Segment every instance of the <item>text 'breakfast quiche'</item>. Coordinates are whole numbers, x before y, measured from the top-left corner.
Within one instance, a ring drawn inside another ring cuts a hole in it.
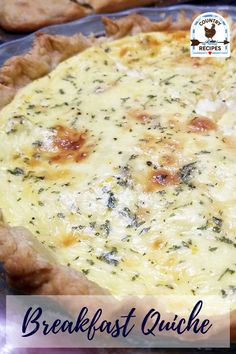
[[[0,111],[0,203],[4,218],[1,230],[1,258],[12,284],[31,293],[110,293],[114,295],[156,295],[161,294],[220,295],[232,301],[232,309],[236,306],[236,106],[236,62],[234,45],[231,57],[226,59],[204,58],[189,58],[189,30],[168,29],[156,32],[150,22],[139,16],[122,19],[123,26],[109,20],[108,26],[114,36],[119,29],[127,34],[127,24],[133,22],[133,29],[139,22],[142,33],[112,41],[103,40],[61,63],[49,74],[32,82],[18,92],[13,100]],[[31,231],[31,235],[23,228],[15,227],[20,225]],[[61,46],[56,41],[58,53]]]

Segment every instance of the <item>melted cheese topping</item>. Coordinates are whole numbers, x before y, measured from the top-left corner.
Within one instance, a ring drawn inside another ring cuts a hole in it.
[[[235,51],[229,59],[189,58],[189,40],[187,32],[142,34],[91,48],[59,65],[50,75],[35,81],[20,91],[15,98],[0,114],[0,204],[3,209],[6,221],[11,225],[22,225],[28,228],[46,247],[50,248],[60,263],[84,272],[88,278],[110,290],[112,294],[172,294],[221,295],[235,301],[236,285],[236,88],[235,74],[236,70]]]

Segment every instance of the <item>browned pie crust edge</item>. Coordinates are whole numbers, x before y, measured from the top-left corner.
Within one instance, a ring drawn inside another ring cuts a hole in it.
[[[123,10],[136,7],[143,6],[152,5],[165,6],[167,1],[163,0],[111,0],[78,0],[79,3],[84,4],[88,4],[92,9],[94,11],[98,13],[109,13]],[[166,5],[176,4],[182,1],[180,0],[168,0],[168,4]]]
[[[128,0],[130,1],[124,0],[87,0],[87,3],[92,7],[94,11],[99,13],[104,12],[113,12],[131,8],[141,6],[150,5],[155,3],[156,4],[164,5],[165,0]],[[173,0],[173,2],[178,2],[175,0]]]
[[[3,217],[1,218],[0,227],[0,261],[3,263],[9,285],[22,291],[28,294],[53,295],[88,295],[109,294],[109,292],[90,280],[82,273],[65,266],[57,264],[53,257],[53,254],[48,250],[26,229],[22,227],[10,227],[4,223]],[[0,70],[0,109],[9,103],[20,88],[52,71],[59,63],[93,45],[96,44],[97,40],[78,34],[71,37],[61,36],[52,36],[44,33],[40,33],[36,35],[33,47],[31,51],[21,56],[14,57],[8,60]],[[192,20],[186,17],[182,12],[177,21],[173,22],[171,17],[168,17],[164,20],[160,22],[152,22],[147,17],[136,14],[132,14],[118,20],[114,20],[104,17],[103,22],[105,27],[107,38],[119,38],[141,32],[158,31],[165,31],[186,30],[190,27]],[[236,309],[231,314],[231,340],[236,340]]]
[[[18,89],[39,78],[47,74],[56,67],[59,63],[93,45],[96,43],[96,38],[91,38],[78,34],[70,37],[58,35],[51,35],[44,33],[37,33],[34,41],[32,50],[24,55],[13,57],[6,61],[0,71],[0,109],[10,102],[15,95]],[[118,20],[112,20],[105,17],[102,19],[105,27],[106,37],[115,39],[141,32],[172,30],[188,29],[191,24],[191,20],[186,17],[184,13],[180,13],[179,17],[177,22],[173,22],[171,16],[159,22],[152,22],[147,17],[136,14],[132,14]]]
[[[32,50],[23,55],[11,58],[4,63],[3,67],[0,68],[0,109],[10,102],[20,88],[37,79],[47,74],[55,68],[59,63],[91,46],[95,42],[92,38],[90,39],[79,34],[69,37],[56,35],[54,36],[43,33],[37,33],[35,37]]]
[[[32,0],[0,0],[0,27],[11,32],[31,32],[46,26],[50,25],[63,23],[79,19],[93,13],[106,13],[118,11],[136,7],[154,4],[159,5],[165,5],[165,0],[83,0],[42,0],[38,1]],[[169,0],[168,3],[172,4],[180,2],[180,0]]]
[[[88,15],[94,11],[88,7],[84,6],[78,2],[69,0],[42,0],[38,1],[32,0],[0,0],[0,27],[11,32],[30,32],[49,25],[63,23],[75,20]]]
[[[0,258],[4,265],[10,287],[19,289],[28,294],[41,295],[93,295],[108,294],[108,292],[93,282],[89,281],[83,273],[73,270],[68,267],[57,264],[52,253],[48,250],[26,229],[22,227],[11,227],[1,224],[0,229]]]

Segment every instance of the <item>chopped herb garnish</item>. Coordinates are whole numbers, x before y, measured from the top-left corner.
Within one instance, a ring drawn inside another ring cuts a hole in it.
[[[213,222],[216,226],[213,227],[213,231],[217,233],[220,233],[221,232],[221,228],[223,221],[222,219],[218,218],[213,216],[212,218]]]
[[[107,207],[110,209],[112,209],[116,208],[117,204],[117,200],[114,195],[113,192],[110,191],[109,193],[108,191],[109,195],[107,203]]]
[[[113,248],[111,252],[103,253],[102,255],[98,257],[98,259],[107,263],[111,265],[117,266],[119,264],[119,260],[117,256],[117,249],[115,248]]]
[[[111,229],[110,221],[108,220],[106,220],[104,224],[101,225],[100,229],[103,230],[104,230],[104,231],[107,237],[108,236],[109,236]]]
[[[219,282],[226,274],[230,274],[231,275],[235,273],[235,271],[229,268],[227,268],[221,275],[218,279]]]
[[[179,171],[179,174],[182,182],[184,183],[188,183],[193,177],[193,173],[196,168],[196,162],[194,162],[183,166]]]
[[[82,272],[86,275],[88,275],[90,270],[88,269],[82,269]]]
[[[219,247],[209,247],[209,251],[212,252],[216,251],[218,248]]]
[[[24,175],[24,170],[18,167],[17,167],[13,170],[8,170],[9,173],[16,176]]]

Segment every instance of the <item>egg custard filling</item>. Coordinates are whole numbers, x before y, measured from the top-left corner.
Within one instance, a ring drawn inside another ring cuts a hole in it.
[[[177,31],[140,34],[92,47],[60,64],[53,72],[21,89],[13,100],[0,113],[0,203],[6,222],[11,226],[25,226],[52,252],[59,263],[83,272],[87,277],[115,295],[153,295],[162,294],[217,295],[230,299],[236,309],[236,78],[236,58],[234,49],[229,59],[190,58],[188,31]]]

